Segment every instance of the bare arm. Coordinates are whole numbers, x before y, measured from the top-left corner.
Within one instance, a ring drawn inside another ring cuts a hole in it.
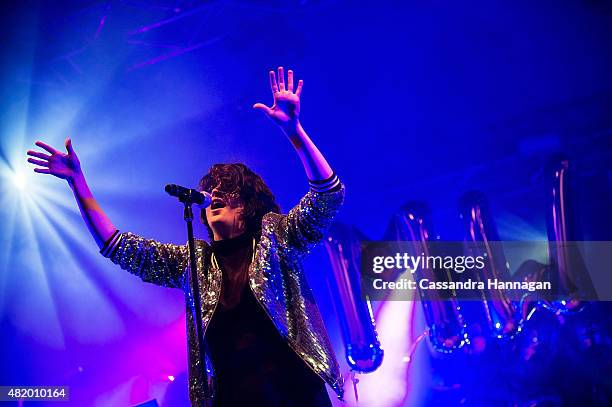
[[[63,153],[38,140],[35,144],[50,154],[38,151],[28,150],[29,162],[38,166],[33,170],[38,173],[53,175],[67,181],[73,192],[83,218],[90,232],[94,238],[103,255],[122,268],[139,277],[144,281],[167,287],[182,287],[183,281],[183,272],[186,266],[187,252],[187,245],[165,244],[127,232],[120,233],[98,204],[93,195],[82,172],[80,162],[72,146],[71,140],[67,139],[65,143],[67,153]]]
[[[99,205],[93,195],[82,173],[71,181],[69,183],[79,207],[82,216],[90,232],[94,238],[100,249],[110,237],[116,229],[111,221]]]
[[[63,153],[40,141],[34,143],[39,147],[46,151],[49,155],[39,151],[28,150],[27,154],[29,155],[28,162],[37,165],[34,171],[38,173],[49,174],[66,180],[72,190],[82,216],[90,232],[94,238],[100,249],[116,230],[114,225],[101,208],[95,199],[88,185],[81,169],[80,162],[72,146],[71,138],[64,141],[67,153]]]
[[[289,69],[287,77],[287,85],[285,87],[283,67],[278,69],[278,83],[274,71],[270,71],[270,83],[274,99],[273,107],[269,107],[260,103],[255,104],[254,108],[261,110],[282,129],[294,147],[303,165],[310,184],[310,191],[289,212],[278,224],[277,232],[282,245],[293,250],[300,256],[308,253],[316,244],[320,242],[343,202],[344,194],[344,188],[325,158],[304,130],[299,121],[300,103],[300,98],[303,85],[303,80],[299,81],[294,93],[293,72]]]

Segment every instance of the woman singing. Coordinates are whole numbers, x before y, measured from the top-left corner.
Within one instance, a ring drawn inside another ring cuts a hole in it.
[[[118,230],[98,205],[87,184],[70,139],[65,142],[67,155],[40,141],[34,143],[47,152],[28,150],[28,161],[36,165],[35,172],[52,175],[66,180],[72,189],[82,215],[102,254],[121,267],[145,281],[163,286],[182,289],[185,293],[189,360],[189,394],[192,405],[241,406],[331,406],[324,384],[329,384],[341,399],[343,381],[317,306],[302,269],[302,259],[320,240],[343,201],[344,187],[302,127],[299,120],[302,79],[294,89],[293,71],[288,70],[286,80],[281,66],[277,78],[274,70],[269,73],[274,102],[271,107],[258,103],[252,107],[263,112],[282,129],[300,157],[310,184],[310,190],[287,215],[281,215],[274,196],[261,178],[243,164],[215,164],[200,181],[199,188],[212,194],[212,204],[202,212],[202,220],[209,232],[211,243],[196,239],[197,278],[200,292],[201,321],[196,321],[192,310],[193,304],[187,245],[165,244]],[[205,335],[204,366],[199,356],[196,323],[200,324]]]

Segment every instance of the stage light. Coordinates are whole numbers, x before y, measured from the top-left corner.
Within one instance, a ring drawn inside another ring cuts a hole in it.
[[[169,375],[168,378],[171,382],[175,380],[175,377],[173,375]]]
[[[25,190],[26,184],[26,179],[24,175],[20,173],[17,172],[12,174],[12,180],[14,185],[17,189],[21,191]]]

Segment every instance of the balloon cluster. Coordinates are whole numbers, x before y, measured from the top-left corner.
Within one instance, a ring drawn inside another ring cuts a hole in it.
[[[594,295],[594,290],[586,272],[583,259],[575,247],[564,243],[580,240],[573,216],[572,188],[569,161],[564,157],[555,155],[546,166],[547,182],[547,219],[549,263],[545,265],[533,260],[524,261],[515,273],[511,275],[503,246],[491,243],[501,240],[485,195],[478,191],[467,192],[459,200],[459,215],[464,227],[464,254],[469,255],[475,244],[487,251],[485,266],[476,272],[480,281],[496,279],[504,281],[551,281],[561,287],[563,299],[545,300],[532,297],[527,291],[520,301],[512,300],[504,289],[490,288],[486,284],[479,301],[462,301],[454,293],[437,290],[418,290],[431,348],[437,353],[451,354],[462,348],[465,354],[480,354],[493,339],[504,346],[521,347],[525,359],[534,353],[542,338],[530,327],[527,333],[519,335],[536,312],[546,310],[557,316],[579,311],[586,305],[579,299]],[[332,276],[329,280],[345,346],[347,361],[352,370],[363,373],[373,372],[381,365],[383,357],[369,298],[362,296],[360,288],[360,241],[367,240],[355,227],[337,224],[330,231],[325,243],[332,267]],[[400,242],[408,246],[413,253],[436,256],[435,235],[430,210],[424,202],[412,201],[402,206],[392,219],[385,240]],[[436,273],[424,267],[417,270],[415,278],[433,281],[449,281],[463,277],[449,273]]]

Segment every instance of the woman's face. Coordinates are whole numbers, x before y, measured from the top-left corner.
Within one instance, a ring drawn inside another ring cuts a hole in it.
[[[206,208],[206,217],[209,225],[213,232],[214,240],[221,240],[231,238],[239,235],[245,231],[245,225],[243,217],[244,209],[244,205],[240,198],[238,190],[231,192],[224,192],[220,186],[211,190],[212,199],[211,205]]]

